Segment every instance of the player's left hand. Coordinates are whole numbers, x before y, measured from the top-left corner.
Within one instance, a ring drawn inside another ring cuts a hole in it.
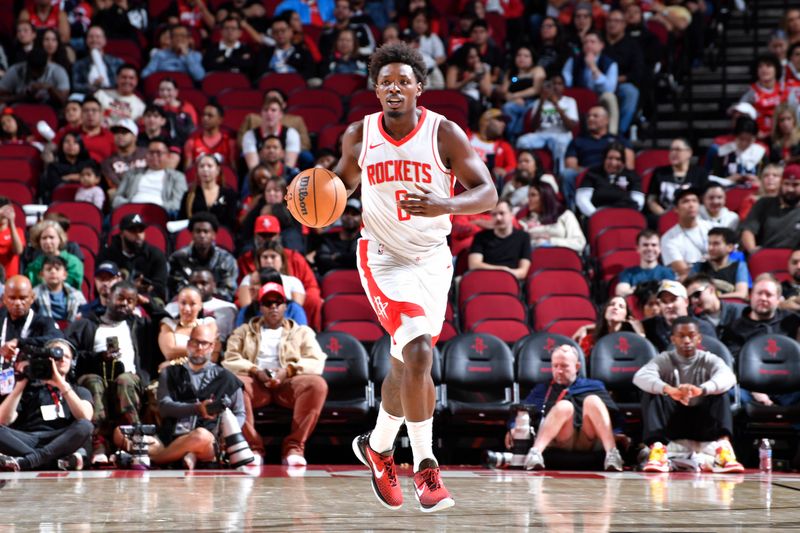
[[[436,196],[420,185],[416,184],[415,186],[421,193],[408,192],[403,200],[398,201],[398,206],[410,215],[414,216],[433,217],[443,215],[451,214],[449,208],[449,199]]]

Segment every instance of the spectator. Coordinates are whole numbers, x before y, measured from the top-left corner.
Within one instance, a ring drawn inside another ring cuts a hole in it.
[[[487,64],[482,62],[477,45],[469,42],[459,48],[446,71],[446,88],[459,91],[467,97],[469,109],[469,119],[470,125],[474,125],[484,108],[483,101],[491,96],[492,92],[491,67]]]
[[[514,218],[508,202],[500,200],[492,212],[495,224],[493,230],[484,230],[476,235],[471,246],[468,258],[468,269],[473,270],[480,269],[505,271],[511,273],[517,280],[524,280],[527,276],[530,265],[531,247],[529,237],[525,231],[513,227]]]
[[[506,179],[501,192],[500,197],[505,200],[508,200],[512,208],[516,215],[522,207],[528,203],[529,185],[534,182],[544,178],[548,180],[552,178],[552,184],[557,190],[557,185],[554,177],[550,174],[545,175],[538,157],[530,150],[520,150],[517,154],[517,165],[513,172]]]
[[[100,89],[107,89],[116,85],[116,74],[123,64],[123,60],[104,52],[107,43],[105,32],[102,27],[94,25],[88,29],[86,36],[86,46],[89,52],[87,56],[75,62],[72,71],[72,91],[84,93],[92,93]]]
[[[166,71],[173,72],[181,72],[187,74],[196,82],[201,81],[205,75],[205,70],[202,63],[202,57],[200,53],[190,49],[191,38],[189,28],[183,25],[176,25],[170,29],[170,49],[159,49],[155,50],[149,62],[140,73],[145,78],[153,73]]]
[[[525,465],[526,470],[539,470],[545,467],[542,454],[548,446],[573,451],[589,451],[601,444],[605,452],[604,470],[622,472],[623,461],[615,441],[612,419],[619,419],[619,409],[601,381],[580,377],[578,373],[581,366],[576,349],[570,345],[561,345],[550,354],[553,378],[550,383],[538,383],[523,402],[543,417],[540,421],[533,446],[526,456]],[[510,449],[511,439],[509,432],[506,437],[506,444]]]
[[[294,11],[300,16],[303,25],[309,25],[321,28],[334,23],[334,4],[333,0],[321,0],[318,2],[307,0],[282,0],[275,9],[274,15],[276,18],[281,14],[288,11]]]
[[[660,285],[660,281],[650,281],[638,284],[633,294],[636,301],[636,305],[642,317],[642,321],[651,318],[661,315],[661,304],[658,298],[658,290]]]
[[[157,139],[161,139],[166,143],[168,150],[166,157],[165,167],[171,169],[177,169],[181,162],[182,145],[179,145],[178,140],[170,128],[167,128],[168,120],[168,116],[164,109],[155,105],[149,105],[145,110],[143,117],[143,124],[144,128],[140,132],[137,138],[137,145],[146,149],[152,140]]]
[[[40,281],[39,276],[45,256],[50,255],[60,256],[65,261],[68,275],[66,281],[71,287],[80,290],[83,279],[83,265],[82,260],[66,250],[67,244],[67,236],[65,231],[58,222],[51,220],[42,220],[33,226],[30,231],[30,246],[35,252],[28,257],[34,257],[25,265],[25,275],[30,279],[33,286],[39,285]]]
[[[99,185],[102,179],[100,167],[96,162],[90,161],[80,170],[80,187],[76,192],[74,198],[76,202],[87,202],[92,204],[102,212],[105,203],[106,197],[104,190]]]
[[[155,344],[155,332],[150,318],[136,317],[134,310],[139,300],[136,286],[126,281],[120,281],[113,286],[109,295],[109,305],[103,315],[86,317],[71,323],[67,329],[66,336],[77,348],[77,364],[75,370],[78,384],[88,389],[92,395],[94,406],[93,422],[95,429],[92,446],[93,450],[92,464],[108,464],[108,440],[114,428],[121,423],[134,424],[141,422],[139,412],[151,375],[155,375],[161,357]],[[150,306],[149,311],[152,318],[156,321],[160,308]]]
[[[655,347],[659,351],[665,351],[670,344],[673,326],[679,317],[688,317],[688,298],[686,288],[678,281],[665,280],[658,286],[657,295],[660,305],[661,314],[644,320],[642,324],[647,338]],[[707,322],[698,322],[699,332],[704,336],[716,337],[715,329]]]
[[[238,327],[248,322],[253,318],[261,316],[261,307],[259,303],[258,296],[261,287],[268,283],[277,283],[284,287],[287,299],[287,305],[285,317],[294,321],[299,325],[308,325],[308,320],[302,305],[291,299],[297,295],[305,296],[304,289],[299,279],[281,273],[273,267],[263,267],[244,277],[238,293],[240,296],[239,304],[241,308],[237,314],[235,326]],[[246,299],[240,297],[246,292]],[[242,287],[246,287],[247,291],[241,291]],[[294,289],[288,288],[292,285],[294,285]]]
[[[639,321],[634,318],[625,297],[615,296],[608,300],[603,307],[596,324],[587,326],[581,326],[572,337],[578,343],[585,354],[591,354],[594,347],[601,338],[609,334],[624,331],[636,333],[643,337],[645,336],[643,327]]]
[[[671,340],[675,348],[661,353],[637,371],[634,377],[634,384],[643,391],[642,406],[644,431],[643,440],[649,448],[649,457],[643,468],[644,472],[668,472],[672,469],[665,443],[671,444],[672,450],[679,447],[688,452],[699,451],[699,467],[705,471],[722,473],[743,472],[744,468],[736,459],[730,440],[733,428],[729,397],[725,393],[736,385],[736,376],[720,357],[710,352],[699,349],[702,338],[696,319],[682,316],[674,321],[671,331]],[[693,441],[682,447],[677,441],[682,439]]]
[[[717,162],[719,149],[723,145],[735,141],[736,137],[732,132],[727,134],[719,135],[714,138],[705,155],[705,166],[710,173]],[[751,104],[744,102],[738,102],[728,108],[727,113],[732,119],[731,130],[735,129],[737,121],[742,117],[747,117],[754,121],[757,116],[757,112]]]
[[[110,128],[114,138],[115,152],[103,161],[101,167],[102,174],[105,178],[109,191],[115,191],[121,182],[123,176],[128,172],[142,170],[147,168],[147,149],[136,145],[139,130],[133,119],[125,118],[120,120]]]
[[[786,164],[800,163],[800,124],[798,124],[798,111],[796,106],[787,102],[782,102],[775,107],[774,118],[771,134],[770,161],[774,163],[784,162]],[[798,46],[798,56],[800,56],[800,46]]]
[[[207,318],[212,318],[216,322],[219,339],[224,343],[234,329],[237,312],[236,306],[230,302],[217,297],[217,286],[213,271],[205,267],[199,267],[193,270],[189,278],[189,284],[199,290],[202,300],[203,315]],[[165,307],[169,313],[173,314],[172,303]],[[215,357],[220,355],[220,350],[215,350]]]
[[[767,46],[769,53],[777,57],[782,67],[786,67],[788,63],[787,53],[789,45],[786,33],[780,29],[776,29],[771,32]],[[784,78],[784,82],[786,82],[786,78]]]
[[[37,35],[36,44],[35,46],[40,47],[46,52],[48,58],[48,62],[61,66],[69,76],[72,66],[73,60],[67,52],[67,47],[59,42],[58,32],[53,29],[48,28],[43,30]]]
[[[245,422],[245,410],[241,383],[232,373],[212,362],[212,354],[217,343],[217,330],[213,324],[193,326],[187,341],[187,356],[182,362],[169,365],[160,373],[158,387],[158,407],[162,420],[160,436],[166,446],[157,446],[148,453],[153,464],[168,464],[182,459],[185,468],[192,470],[198,461],[208,462],[216,460],[220,426],[220,414],[208,414],[208,405],[218,399],[225,398],[230,399],[230,408],[240,426]]]
[[[786,31],[789,44],[792,45],[800,42],[800,9],[793,8],[787,10],[784,15],[782,23],[782,27]]]
[[[228,20],[232,19],[250,22],[258,24],[262,22],[267,15],[267,11],[261,2],[257,0],[229,0],[219,5],[216,10],[216,19],[223,24]]]
[[[195,268],[203,266],[209,268],[213,273],[218,286],[218,294],[227,301],[233,301],[238,275],[236,260],[231,254],[217,245],[215,240],[219,225],[217,218],[212,214],[207,212],[201,212],[192,216],[189,222],[189,229],[192,233],[192,243],[173,252],[169,259],[169,272],[168,285],[170,294],[174,294],[188,283],[189,276]]]
[[[46,201],[50,198],[53,190],[63,183],[78,183],[80,179],[80,170],[87,162],[91,160],[80,135],[76,133],[66,133],[61,139],[59,143],[55,161],[49,164],[43,176],[40,189]]]
[[[433,59],[436,67],[440,67],[445,63],[447,56],[443,41],[437,33],[433,30],[431,17],[429,12],[424,9],[417,9],[410,14],[410,27],[417,36],[419,43],[419,49],[420,53]],[[368,53],[374,52],[374,41],[373,48]]]
[[[498,83],[501,70],[503,69],[505,62],[504,55],[498,46],[494,43],[490,37],[490,29],[488,24],[484,18],[479,18],[472,23],[469,32],[469,43],[474,44],[477,48],[481,63],[489,65],[491,76],[491,83],[494,84]]]
[[[8,65],[12,65],[16,63],[23,62],[27,59],[27,55],[34,48],[37,35],[36,31],[30,21],[17,20],[16,24],[15,39],[9,57]]]
[[[357,251],[357,244],[362,223],[361,202],[354,197],[347,200],[345,209],[341,217],[341,231],[322,235],[319,248],[314,255],[314,264],[319,276],[323,276],[329,271],[339,269],[356,269]]]
[[[137,32],[149,35],[149,19],[146,5],[110,0],[96,0],[95,4],[96,8],[92,14],[91,20],[92,24],[103,27],[109,39],[127,39],[139,43],[135,39]]]
[[[126,279],[137,285],[140,304],[143,297],[150,299],[156,298],[162,301],[166,300],[167,270],[167,261],[163,252],[146,241],[146,225],[140,214],[133,213],[123,217],[119,224],[120,233],[111,237],[110,242],[101,249],[97,257],[98,265],[107,262],[112,262],[124,275]],[[149,285],[149,290],[143,290]]]
[[[703,193],[702,200],[702,204],[699,209],[700,218],[709,222],[716,227],[725,227],[735,231],[739,225],[739,215],[726,207],[726,190],[721,184],[714,182],[710,182]]]
[[[81,125],[80,136],[91,158],[99,164],[114,153],[114,136],[107,128],[103,126],[103,114],[101,106],[98,100],[91,96],[83,100],[81,108]]]
[[[49,0],[33,0],[24,7],[20,12],[18,18],[19,21],[28,21],[34,29],[38,31],[48,28],[56,29],[61,42],[65,44],[69,43],[71,32],[67,14],[61,7],[60,3],[54,4]]]
[[[286,251],[275,238],[266,242],[256,250],[256,266],[258,273],[266,268],[273,268],[281,274],[281,284],[284,288],[286,298],[288,302],[292,302],[302,306],[305,302],[306,294],[304,285],[297,277],[288,274]],[[252,291],[244,288],[249,286],[251,279],[246,276],[242,279],[238,292],[238,302],[240,306],[248,305],[252,301],[257,301],[257,293],[255,300],[252,299]],[[262,285],[267,282],[261,280]]]
[[[616,141],[621,142],[625,147],[624,166],[631,171],[634,167],[634,153],[627,141],[609,133],[609,115],[605,108],[599,105],[591,107],[586,116],[586,132],[573,139],[567,147],[562,175],[561,191],[569,208],[573,209],[575,202],[575,188],[578,175],[587,168],[602,165],[604,157],[604,152],[608,145]]]
[[[740,101],[752,104],[757,112],[758,138],[767,139],[773,130],[773,115],[775,108],[783,99],[783,86],[781,79],[784,70],[778,58],[772,54],[758,56],[755,62],[752,75],[755,80],[746,93],[741,97]]]
[[[643,229],[636,237],[636,248],[640,261],[638,266],[625,268],[620,274],[615,290],[616,296],[627,296],[634,293],[639,285],[649,282],[660,282],[664,280],[676,280],[673,270],[659,263],[659,258],[661,254],[661,246],[658,233],[650,229]]]
[[[661,166],[654,169],[648,190],[647,205],[649,212],[655,217],[659,217],[674,208],[675,204],[674,198],[676,190],[688,187],[704,191],[708,180],[708,174],[703,168],[691,163],[693,152],[691,146],[685,138],[676,138],[670,143],[669,158],[669,165]]]
[[[0,120],[0,145],[12,145],[29,144],[33,139],[28,128],[22,120],[16,115],[12,107],[6,107],[3,111]]]
[[[781,334],[797,340],[800,333],[800,315],[792,311],[780,308],[779,304],[782,296],[781,284],[769,272],[758,276],[754,281],[749,301],[750,305],[744,309],[740,318],[726,331],[726,335],[723,340],[730,350],[734,357],[738,357],[739,352],[747,341],[759,335],[768,334]]]
[[[224,109],[216,103],[209,103],[204,108],[200,127],[192,133],[184,146],[185,167],[189,168],[200,156],[205,154],[218,156],[220,162],[235,168],[238,157],[236,149],[236,140],[230,131],[221,127],[224,115]]]
[[[618,85],[618,64],[603,53],[604,44],[601,36],[596,30],[589,30],[582,39],[582,51],[575,54],[566,61],[562,70],[562,75],[567,87],[580,87],[589,89],[596,93],[601,104],[608,110],[609,118],[609,130],[614,136],[619,132],[620,120],[620,108],[624,109],[624,115],[632,118],[638,99],[638,94],[622,92],[619,105],[615,95]]]
[[[95,269],[94,276],[94,287],[96,298],[92,301],[81,306],[78,311],[82,317],[99,316],[105,313],[108,302],[109,293],[112,286],[123,279],[118,267],[113,261],[106,261],[98,264]]]
[[[214,318],[199,317],[202,311],[202,296],[200,290],[193,286],[188,285],[179,290],[174,303],[164,310],[173,315],[162,318],[160,322],[158,337],[158,345],[160,350],[167,362],[185,358],[187,354],[187,346],[192,331],[199,326],[215,324]],[[218,356],[220,346],[216,346],[212,351]],[[167,363],[162,363],[162,369]]]
[[[175,139],[179,147],[182,147],[193,130],[198,123],[198,119],[197,112],[192,104],[179,99],[179,91],[176,80],[169,78],[164,78],[159,82],[158,89],[158,97],[152,102],[157,106],[162,107],[165,112],[167,120],[167,126],[170,132],[170,137]]]
[[[527,110],[540,92],[546,76],[545,70],[534,63],[534,51],[530,46],[524,45],[517,49],[514,55],[514,61],[508,72],[504,73],[501,85],[498,91],[505,101],[502,107],[503,114],[509,117],[509,123],[506,128],[511,139],[515,140],[523,132],[524,120]]]
[[[14,370],[20,374],[11,391],[0,404],[0,470],[15,471],[57,467],[63,470],[82,470],[93,428],[91,421],[93,414],[92,398],[90,392],[83,387],[71,384],[69,375],[76,355],[71,344],[61,339],[54,339],[45,344],[47,348],[59,348],[64,352],[61,359],[52,359],[52,377],[47,380],[30,380],[22,375],[22,371],[30,363],[21,359],[16,362]]]
[[[330,74],[358,74],[366,76],[367,72],[367,59],[359,53],[356,47],[356,37],[355,32],[351,29],[347,28],[337,32],[335,44],[329,55],[320,66],[320,75],[324,77]],[[349,0],[338,0],[338,3],[349,4]]]
[[[277,13],[271,24],[271,35],[275,42],[274,45],[269,46],[257,57],[256,72],[297,73],[307,79],[313,77],[316,73],[316,65],[308,50],[304,46],[293,44],[294,32],[287,18]]]
[[[81,113],[82,115],[81,102],[84,97],[81,95],[72,95],[65,104],[63,111],[63,115],[64,125],[59,128],[53,141],[55,144],[59,144],[61,140],[66,133],[79,133],[81,128],[82,120]]]
[[[703,273],[708,275],[714,280],[714,284],[721,298],[747,299],[749,294],[749,286],[750,274],[745,260],[730,260],[736,246],[736,233],[728,227],[713,227],[708,234],[708,247],[707,260],[695,263],[692,268],[692,273]]]
[[[540,180],[533,181],[529,187],[527,206],[523,207],[517,214],[517,218],[523,229],[528,233],[531,248],[554,246],[569,248],[581,254],[586,244],[586,240],[576,216],[558,201],[556,194],[549,183]]]
[[[470,144],[489,169],[497,183],[502,183],[507,174],[513,171],[516,166],[516,157],[513,148],[504,136],[507,119],[500,109],[493,108],[486,111],[480,117],[478,132],[470,132],[469,137]]]
[[[299,133],[301,149],[303,152],[310,151],[311,147],[311,143],[308,129],[302,116],[298,114],[287,113],[285,112],[287,98],[286,94],[277,89],[270,89],[265,94],[264,99],[276,98],[281,102],[281,106],[284,111],[280,121],[281,125],[286,128],[294,128]]]
[[[218,45],[212,45],[207,48],[203,58],[203,65],[206,72],[216,71],[241,73],[250,76],[254,74],[253,70],[255,59],[253,53],[247,45],[241,42],[242,32],[242,24],[238,16],[227,16],[221,23],[221,38]],[[263,6],[254,4],[264,10]]]
[[[367,24],[353,21],[353,11],[351,6],[349,0],[335,0],[334,5],[333,16],[335,20],[332,25],[327,27],[322,33],[319,38],[319,48],[322,50],[333,50],[337,45],[341,33],[345,30],[349,30],[353,32],[353,52],[358,56],[369,56],[375,49],[375,41],[372,32]]]
[[[162,206],[169,213],[176,214],[180,207],[180,202],[187,189],[186,179],[183,173],[166,167],[166,161],[168,153],[167,142],[163,139],[155,138],[149,142],[146,157],[147,167],[143,169],[134,169],[124,174],[120,183],[113,201],[113,207],[118,207],[127,203],[150,203]]]
[[[197,177],[197,181],[192,184],[182,198],[178,215],[179,219],[191,218],[194,213],[209,212],[215,215],[220,223],[230,231],[234,230],[236,223],[238,196],[236,192],[225,184],[222,169],[217,155],[205,154],[199,157],[195,163]]]
[[[758,130],[757,123],[748,117],[738,117],[734,129],[735,139],[719,147],[712,174],[714,180],[726,186],[739,185],[747,187],[757,186],[758,175],[763,167],[769,161],[766,147],[756,142],[756,137]]]
[[[750,195],[743,199],[740,205],[738,213],[741,221],[745,220],[748,216],[753,206],[760,198],[767,197],[776,197],[780,194],[782,175],[784,170],[782,166],[775,164],[769,164],[764,167],[761,173],[758,191]]]
[[[784,83],[786,88],[786,101],[795,107],[800,106],[800,41],[789,47],[787,54],[788,61],[786,62]]]
[[[287,166],[285,162],[286,154],[280,137],[273,135],[269,135],[264,141],[259,151],[259,164],[264,165],[267,169],[273,179],[281,179],[285,181],[290,181],[300,170],[296,168]]]
[[[297,164],[301,148],[300,143],[300,136],[297,130],[291,127],[283,127],[282,121],[285,104],[282,98],[274,96],[267,96],[261,111],[262,124],[258,127],[250,130],[242,138],[242,153],[248,168],[252,170],[259,162],[259,152],[269,136],[276,136],[281,140],[285,150],[284,162],[286,166],[294,168]]]
[[[588,32],[594,30],[593,12],[592,5],[584,2],[577,3],[571,13],[571,19],[569,16],[569,11],[558,13],[561,19],[563,24],[570,24],[567,26],[566,45],[572,50],[577,51],[582,48],[583,41]]]
[[[286,195],[287,187],[285,179],[277,177],[269,177],[264,192],[244,219],[240,233],[242,246],[248,249],[254,237],[253,230],[257,234],[262,231],[272,232],[275,227],[280,234],[279,241],[287,248],[305,254],[305,239],[302,233],[302,226],[289,212],[283,200]],[[264,216],[268,216],[275,221],[262,228],[260,223],[265,221]],[[254,248],[258,248],[261,244],[257,243]]]
[[[293,411],[290,434],[283,440],[282,451],[283,463],[289,466],[303,466],[307,464],[304,455],[306,442],[315,427],[327,394],[327,384],[321,375],[326,357],[310,328],[298,325],[284,317],[286,309],[286,299],[282,286],[276,283],[264,284],[258,293],[263,315],[237,328],[228,340],[223,366],[235,373],[244,384],[246,417],[243,433],[254,452],[260,456],[264,451],[264,443],[254,426],[254,409],[275,403]]]
[[[796,313],[800,311],[800,248],[792,251],[789,259],[787,268],[789,276],[789,279],[782,282],[782,292],[783,300],[780,302],[779,307]]]
[[[690,309],[690,315],[695,317],[699,322],[707,322],[715,331],[719,339],[724,339],[735,321],[739,319],[746,305],[721,299],[714,279],[706,273],[696,273],[687,277],[684,283],[687,290]]]
[[[775,197],[765,197],[760,199],[755,203],[742,226],[741,244],[747,254],[752,254],[761,248],[795,248],[800,246],[800,234],[797,230],[797,224],[800,224],[800,209],[796,209],[800,198],[800,165],[790,165],[784,169],[779,196]]]
[[[641,179],[635,172],[625,168],[625,157],[626,147],[621,143],[613,142],[606,147],[602,166],[589,169],[576,193],[576,205],[584,216],[591,217],[599,208],[608,207],[621,207],[641,210],[644,206],[645,197],[641,189]]]
[[[20,339],[26,339],[41,345],[50,339],[63,337],[53,319],[44,315],[31,307],[36,299],[29,279],[20,275],[7,277],[2,298],[2,307],[0,307],[0,320],[4,326],[0,332],[0,356],[6,361],[10,361],[18,355],[18,344]]]
[[[539,28],[538,42],[535,48],[539,54],[535,65],[543,68],[550,77],[555,73],[560,73],[564,64],[571,53],[571,48],[566,45],[563,33],[563,28],[557,18],[551,16],[545,16]]]
[[[606,18],[606,28],[605,32],[606,42],[603,52],[618,65],[618,84],[616,94],[620,104],[619,132],[623,135],[627,133],[632,122],[638,105],[645,74],[643,49],[639,47],[634,38],[626,34],[626,23],[624,13],[619,9],[611,9]]]
[[[19,261],[26,245],[24,227],[18,226],[16,222],[16,211],[8,198],[0,195],[0,265],[7,279],[20,273]]]
[[[50,317],[57,321],[63,321],[72,322],[79,317],[78,308],[86,303],[85,297],[79,289],[75,289],[65,284],[67,277],[66,263],[63,258],[56,255],[45,255],[39,275],[42,283],[34,288],[34,294],[38,311],[44,316]]]
[[[671,268],[679,279],[683,279],[690,271],[691,265],[704,259],[708,251],[708,234],[713,225],[699,217],[699,192],[694,188],[676,190],[675,201],[678,218],[678,223],[663,234],[661,243],[663,263]]]
[[[137,122],[143,115],[146,108],[145,104],[135,92],[139,79],[138,72],[135,66],[127,62],[116,69],[115,89],[103,88],[94,93],[95,98],[100,102],[106,122],[112,126],[119,124],[124,119],[130,119]]]
[[[66,100],[69,89],[69,77],[66,71],[59,65],[49,62],[45,50],[35,46],[27,55],[23,61],[12,65],[0,80],[0,103],[10,104],[19,102],[28,103],[46,104],[59,109]]]

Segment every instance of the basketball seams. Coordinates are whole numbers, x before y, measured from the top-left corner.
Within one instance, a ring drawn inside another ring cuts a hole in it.
[[[330,225],[339,217],[344,209],[347,197],[345,188],[340,178],[333,172],[324,168],[311,168],[303,171],[295,177],[289,185],[289,191],[287,195],[287,206],[295,219],[307,227],[322,228]],[[318,212],[321,208],[325,208],[325,213]],[[301,203],[304,207],[305,215],[301,209]],[[322,195],[318,202],[317,194]],[[305,187],[300,185],[305,180]],[[301,188],[306,192],[301,195]],[[340,194],[339,188],[343,189]]]
[[[333,179],[328,182],[333,185],[333,192],[334,192],[332,208],[331,213],[326,221],[322,226],[324,227],[329,225],[336,219],[332,219],[336,214],[338,210],[337,208],[338,204],[338,188],[335,183]]]
[[[313,197],[314,209],[314,217],[315,215],[314,224],[316,228],[319,221],[319,216],[317,202],[316,174],[317,170],[315,167],[312,171],[310,178],[312,182],[312,187],[313,195],[310,195]]]

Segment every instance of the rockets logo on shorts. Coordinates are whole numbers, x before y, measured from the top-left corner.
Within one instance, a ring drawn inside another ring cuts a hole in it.
[[[375,307],[375,311],[379,318],[384,318],[384,319],[388,318],[386,311],[387,307],[389,306],[389,302],[383,302],[380,296],[374,296]]]

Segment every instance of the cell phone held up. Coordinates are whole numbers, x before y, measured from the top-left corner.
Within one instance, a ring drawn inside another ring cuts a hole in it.
[[[119,338],[116,336],[111,336],[106,339],[106,348],[109,358],[114,358],[118,355],[119,349]]]

